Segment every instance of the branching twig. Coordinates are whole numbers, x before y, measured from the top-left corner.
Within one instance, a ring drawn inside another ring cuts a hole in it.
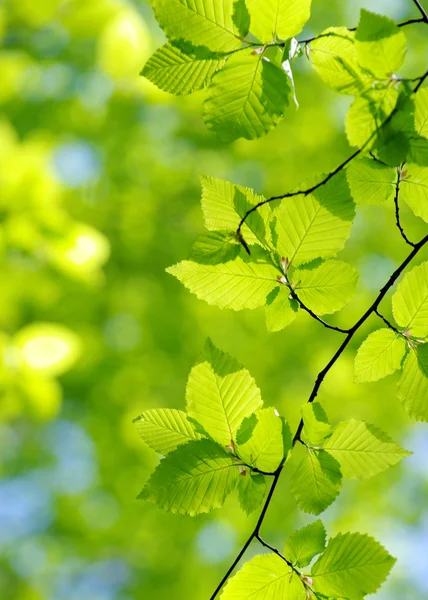
[[[410,253],[396,270],[392,274],[371,305],[353,327],[348,330],[337,328],[326,323],[302,303],[286,277],[285,278],[292,296],[299,304],[301,308],[326,327],[345,333],[346,337],[326,366],[319,373],[309,397],[306,403],[312,403],[317,397],[319,390],[327,375],[339,359],[356,333],[372,314],[376,314],[386,325],[397,333],[401,334],[378,310],[380,303],[402,273],[418,253],[428,242],[428,234],[416,244],[409,241],[400,223],[398,200],[400,176],[400,171],[397,178],[395,198],[397,224],[404,239],[412,248]],[[283,559],[296,573],[300,575],[293,565],[275,548],[263,540],[260,534],[260,530],[269,507],[285,463],[285,457],[276,471],[266,475],[273,475],[273,480],[255,527],[230,567],[218,585],[210,600],[214,600],[254,539],[258,540],[260,544],[269,549]],[[307,195],[324,185],[365,149],[378,130],[376,130],[368,139],[363,146],[356,151],[318,183],[308,189],[271,197],[257,204],[248,211],[240,221],[237,231],[237,236],[245,248],[250,251],[242,236],[241,229],[248,216],[262,206],[267,203],[302,194]],[[397,25],[401,27],[414,23],[424,22],[428,24],[428,15],[418,0],[413,0],[422,15],[421,19],[410,19]],[[293,446],[300,441],[304,423],[301,417],[293,439]],[[414,80],[419,82],[413,91],[417,92],[428,76],[428,70],[424,75]],[[385,126],[391,119],[397,110],[395,108],[381,126]],[[307,44],[315,38],[299,42]]]
[[[259,202],[246,212],[239,223],[236,234],[238,239],[242,244],[248,253],[250,253],[249,248],[244,239],[241,230],[248,217],[254,212],[266,204],[279,200],[300,195],[308,195],[324,185],[347,166],[350,162],[362,153],[371,141],[383,127],[389,123],[397,111],[397,106],[379,127],[374,131],[361,147],[357,150],[341,163],[318,183],[308,188],[270,197]],[[420,81],[414,89],[414,93],[418,91],[422,84],[428,76],[428,71],[423,75],[415,80]]]
[[[299,195],[307,195],[326,184],[329,180],[342,170],[345,166],[361,153],[362,151],[370,141],[373,136],[373,134],[361,148],[356,151],[326,176],[323,180],[307,189],[290,192],[280,195],[268,198],[256,204],[244,214],[238,226],[237,233],[238,238],[241,239],[242,235],[241,229],[250,214],[258,210],[262,206],[271,202]],[[392,118],[392,112],[388,120]]]
[[[263,540],[263,539],[258,533],[255,537],[260,543],[263,546],[268,549],[269,549],[278,556],[294,571],[300,576],[300,574],[295,568],[293,564],[283,555],[274,547],[269,544]]]
[[[427,11],[423,8],[419,0],[413,0],[414,4],[416,5],[422,16],[422,21],[428,24],[428,15]]]
[[[422,240],[415,245],[410,253],[401,264],[393,273],[387,282],[382,288],[373,303],[349,331],[346,337],[338,349],[325,367],[321,370],[316,379],[315,384],[309,397],[307,403],[313,403],[324,380],[327,375],[341,356],[355,334],[371,315],[377,312],[380,303],[387,293],[392,287],[398,278],[419,252],[428,242],[428,234]],[[224,584],[239,562],[254,539],[260,540],[260,530],[270,504],[284,466],[284,459],[276,472],[270,489],[255,527],[225,575],[220,582],[210,600],[214,600],[218,595]],[[301,419],[293,439],[293,446],[299,440],[303,429],[303,419]],[[264,544],[277,554],[280,554],[272,547]]]
[[[426,22],[425,18],[423,17],[421,18],[414,18],[398,23],[397,24],[398,27],[404,27],[408,25],[419,23],[423,23]],[[324,37],[331,35],[332,34],[326,33],[324,34],[319,35],[303,40],[299,40],[297,41],[301,44],[308,44],[319,38]],[[357,27],[356,26],[351,28],[347,28],[348,31],[356,31]]]
[[[396,223],[402,237],[407,244],[415,248],[415,244],[409,240],[402,226],[400,217],[399,198],[399,190],[401,178],[401,169],[398,169],[397,177],[396,181],[394,201],[395,205],[395,209]]]
[[[427,77],[428,77],[428,70],[419,78],[415,78],[420,80],[419,81],[419,82],[415,88],[414,91],[416,93],[422,85]]]
[[[290,294],[293,299],[297,301],[301,309],[305,311],[314,319],[325,327],[332,330],[345,334],[349,333],[349,329],[344,329],[330,324],[326,322],[317,315],[308,307],[307,307],[299,297],[296,292],[292,285],[289,281],[287,276],[285,276],[289,290],[290,290]]]

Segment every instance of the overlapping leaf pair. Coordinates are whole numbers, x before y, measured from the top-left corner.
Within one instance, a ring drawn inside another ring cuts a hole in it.
[[[404,161],[419,165],[428,165],[428,142],[426,138],[426,118],[419,113],[426,114],[427,106],[426,90],[420,90],[415,98],[411,97],[412,89],[410,83],[397,77],[396,73],[403,65],[406,52],[406,39],[403,31],[386,17],[363,10],[355,33],[344,28],[328,28],[311,43],[311,59],[315,68],[326,84],[340,93],[356,96],[346,118],[346,133],[350,144],[375,153],[377,157],[387,165],[398,166]],[[361,187],[356,191],[364,203],[374,202],[375,193],[367,196]],[[380,194],[378,202],[383,201],[384,195]],[[359,167],[363,172],[367,162]],[[353,165],[352,170],[358,171],[357,167]]]
[[[366,479],[374,476],[394,465],[409,454],[387,436],[383,431],[372,425],[352,419],[340,423],[333,428],[329,423],[327,416],[319,403],[306,404],[302,410],[303,424],[302,441],[305,446],[305,454],[292,478],[291,490],[300,508],[306,512],[318,515],[331,505],[340,493],[343,477],[351,479]]]
[[[272,408],[264,408],[260,392],[252,377],[235,359],[219,350],[208,340],[198,363],[192,369],[187,384],[187,414],[177,410],[150,410],[142,414],[136,421],[139,432],[149,446],[166,457],[161,462],[141,494],[141,498],[154,502],[166,509],[176,513],[193,515],[209,511],[222,505],[229,494],[237,487],[241,506],[248,513],[253,511],[263,499],[266,488],[265,473],[271,474],[286,460],[292,444],[290,429],[286,421]]]
[[[402,280],[392,298],[392,310],[397,325],[400,329],[394,330],[384,328],[371,333],[359,349],[355,363],[356,380],[360,382],[376,381],[402,368],[402,375],[398,383],[399,397],[404,407],[414,419],[428,422],[428,344],[426,343],[428,335],[428,262],[424,262],[410,271]]]
[[[165,456],[139,496],[175,513],[195,515],[221,506],[229,494],[237,487],[241,508],[248,514],[257,508],[265,496],[267,479],[289,458],[292,448],[292,438],[286,421],[272,408],[264,408],[259,390],[248,372],[233,358],[219,350],[208,339],[200,360],[191,371],[187,385],[187,414],[178,410],[149,410],[136,419],[139,432],[148,445]],[[222,595],[223,600],[258,598],[344,598],[358,600],[375,591],[385,578],[395,561],[378,542],[368,536],[357,533],[340,534],[330,540],[326,548],[326,533],[321,522],[317,521],[291,535],[284,547],[285,559],[275,554],[255,556],[229,582]],[[353,478],[366,478],[375,475],[398,462],[408,454],[377,428],[353,420],[331,427],[320,403],[304,406],[302,413],[304,425],[301,439],[306,453],[292,478],[292,491],[300,508],[307,512],[318,514],[334,501],[340,490],[342,476]],[[308,574],[303,568],[309,566],[316,555],[320,555]]]
[[[292,448],[292,440],[288,423],[272,408],[263,408],[260,391],[249,373],[235,359],[219,350],[208,340],[198,363],[192,368],[187,385],[187,414],[181,411],[161,409],[146,411],[136,421],[140,434],[149,446],[165,456],[141,494],[142,498],[152,501],[173,512],[192,515],[220,507],[233,489],[237,486],[242,508],[248,513],[255,509],[263,499],[266,487],[266,477],[274,474],[290,455]],[[353,420],[341,423],[332,428],[319,402],[305,405],[301,412],[304,426],[300,440],[304,447],[305,454],[292,478],[291,490],[300,508],[308,513],[319,514],[331,504],[340,492],[342,477],[363,479],[374,476],[397,463],[409,454],[374,426]]]
[[[310,15],[311,0],[202,0],[195,2],[188,0],[154,0],[155,15],[170,41],[157,50],[144,67],[142,74],[163,90],[176,94],[188,94],[208,86],[208,94],[204,107],[204,118],[208,127],[230,141],[240,137],[251,139],[264,135],[277,124],[294,93],[294,84],[290,61],[302,55],[301,46],[293,37],[300,32]],[[363,9],[356,32],[340,27],[331,27],[309,42],[303,42],[307,56],[325,83],[340,93],[354,95],[355,99],[348,114],[346,128],[351,145],[362,147],[370,139],[370,149],[378,148],[384,160],[398,164],[403,153],[403,139],[415,155],[428,150],[420,147],[419,133],[413,129],[410,141],[398,118],[385,125],[400,102],[404,105],[410,91],[396,75],[404,62],[406,51],[406,37],[392,20]]]
[[[345,176],[341,174],[310,195],[301,194],[285,199],[274,210],[269,203],[250,214],[242,228],[242,235],[252,249],[249,257],[236,235],[236,229],[247,211],[264,199],[249,189],[209,177],[202,178],[202,205],[206,227],[210,231],[196,242],[190,258],[167,270],[175,276],[199,298],[218,307],[239,310],[266,306],[266,322],[269,330],[278,331],[293,321],[300,307],[291,293],[293,289],[305,305],[317,314],[329,314],[339,310],[354,296],[358,278],[355,269],[343,261],[329,259],[342,249],[349,235],[355,211]]]
[[[322,599],[346,598],[350,600],[360,600],[367,594],[375,592],[387,576],[395,561],[383,547],[371,537],[357,533],[340,534],[332,538],[326,543],[326,532],[322,523],[318,520],[292,534],[286,541],[284,548],[284,559],[275,554],[259,555],[248,561],[235,577],[230,580],[221,596],[222,600],[244,600],[248,598],[256,600],[276,600],[282,598],[289,600]],[[310,569],[310,575],[301,569],[309,565],[317,555],[317,559]]]
[[[296,52],[297,44],[285,43],[280,40],[289,40],[299,33],[310,15],[311,0],[175,0],[155,0],[154,7],[156,18],[168,37],[169,43],[158,49],[145,66],[142,74],[163,90],[176,94],[190,94],[208,85],[209,89],[204,111],[206,125],[220,134],[224,140],[233,140],[240,137],[250,139],[260,137],[273,128],[282,116],[292,93],[293,81],[289,60]]]

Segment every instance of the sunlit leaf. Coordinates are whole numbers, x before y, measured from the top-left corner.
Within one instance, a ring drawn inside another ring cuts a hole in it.
[[[298,309],[298,302],[290,297],[290,292],[282,286],[283,287],[275,289],[267,299],[267,305],[265,310],[267,330],[271,332],[278,332],[293,322],[297,315]]]
[[[413,418],[420,421],[428,422],[428,344],[424,344],[417,347],[416,350],[411,350],[408,355],[404,364],[402,375],[398,387],[398,395],[404,407]]]
[[[291,448],[291,443],[288,448],[284,448],[283,427],[288,425],[284,425],[282,420],[274,408],[267,408],[257,412],[257,423],[249,440],[244,444],[237,447],[237,452],[240,458],[246,463],[251,466],[266,472],[274,472],[279,466],[285,455]],[[289,438],[291,441],[291,433]]]
[[[310,16],[311,0],[247,0],[247,4],[251,15],[251,31],[261,42],[268,43],[275,39],[275,36],[282,39],[288,39],[293,37],[299,33]]]
[[[263,196],[257,195],[251,189],[219,179],[207,176],[201,176],[202,188],[202,198],[201,203],[204,216],[205,226],[211,231],[221,231],[236,232],[241,220],[249,209],[264,200]],[[261,207],[249,215],[242,228],[242,234],[248,244],[257,244],[266,245],[267,223],[272,210],[268,204]]]
[[[301,195],[284,199],[281,204],[273,213],[273,218],[278,236],[276,247],[281,255],[288,258],[291,263],[296,266],[309,262],[316,258],[326,258],[336,255],[344,246],[350,234],[355,209],[344,174],[334,178],[310,195]]]
[[[239,256],[234,260],[220,265],[205,265],[190,261],[184,261],[166,270],[176,277],[193,293],[200,299],[204,300],[208,303],[219,307],[240,310],[245,308],[254,309],[265,304],[267,295],[278,285],[277,278],[278,271],[271,265],[245,262]]]
[[[312,577],[314,589],[319,592],[333,598],[347,598],[351,600],[362,600],[366,594],[374,593],[385,580],[395,562],[394,558],[375,540],[369,536],[358,533],[348,533],[339,535],[329,540],[326,551],[320,556],[312,569]]]
[[[419,216],[426,222],[428,222],[428,167],[423,167],[406,163],[402,180],[400,183],[400,197],[404,199],[415,215]]]
[[[412,335],[424,337],[428,335],[428,261],[414,268],[408,273],[405,276],[398,286],[397,290],[393,296],[392,302],[394,318],[398,325],[409,330]]]
[[[406,39],[403,30],[397,27],[395,23],[387,17],[362,9],[359,22],[355,36],[355,45],[359,64],[365,69],[373,74],[376,78],[387,78],[401,68],[404,62],[406,51]]]
[[[372,89],[369,94],[355,98],[346,116],[345,127],[348,140],[352,146],[364,147],[368,150],[376,146],[379,142],[376,135],[385,123],[393,111],[396,107],[399,94],[397,90],[394,86],[389,85],[382,89]],[[385,145],[385,140],[383,137],[380,144]]]
[[[321,520],[318,520],[298,530],[289,536],[285,544],[284,551],[284,556],[300,567],[304,567],[310,564],[313,558],[324,551],[326,546],[326,532]]]
[[[351,162],[347,170],[347,177],[353,199],[358,205],[378,205],[390,200],[394,195],[397,176],[395,169],[384,165],[372,159],[363,158]]]
[[[288,79],[284,71],[258,54],[251,51],[246,51],[241,53],[233,55],[222,69],[216,73],[209,88],[207,99],[204,105],[204,119],[209,129],[214,130],[224,141],[232,141],[238,138],[254,139],[264,135],[274,128],[282,116],[289,102],[290,88]]]
[[[376,381],[394,372],[400,368],[403,359],[405,355],[406,345],[404,338],[400,336],[390,329],[384,328],[371,333],[359,348],[355,361],[355,380],[358,382]]]
[[[375,426],[351,419],[336,426],[331,437],[322,446],[338,461],[343,477],[364,479],[372,477],[394,465],[410,454],[393,441],[389,436]]]
[[[224,58],[205,52],[195,51],[191,54],[186,54],[177,47],[170,44],[166,44],[157,50],[145,65],[141,74],[163,90],[178,95],[183,94],[188,94],[199,90],[209,84],[213,75],[224,63]]]
[[[266,479],[264,475],[247,471],[244,476],[241,473],[238,483],[238,495],[241,508],[246,514],[250,514],[258,508],[262,502],[265,496],[267,488]]]
[[[358,272],[350,265],[342,261],[330,260],[313,269],[298,269],[293,275],[293,281],[297,295],[304,304],[314,312],[319,315],[328,314],[338,311],[352,299],[355,293],[358,280]]]
[[[188,414],[201,424],[208,433],[218,442],[224,446],[229,446],[235,439],[236,433],[243,419],[259,409],[263,405],[260,392],[249,372],[240,365],[236,359],[216,348],[211,340],[207,340],[200,358],[198,362],[192,369],[188,379],[186,393]]]
[[[304,458],[298,466],[292,477],[291,486],[291,491],[294,496],[299,508],[306,512],[317,515],[324,511],[326,508],[332,504],[340,492],[342,480],[339,464],[329,453],[324,450],[318,450],[306,449]]]
[[[200,439],[200,435],[195,432],[194,428],[183,411],[172,409],[154,409],[143,412],[135,421],[136,426],[139,433],[143,440],[155,451],[165,455],[175,449],[178,445],[186,443],[192,440],[196,440]]]
[[[196,46],[204,46],[213,51],[226,52],[239,48],[241,44],[240,35],[247,33],[240,32],[234,21],[234,14],[235,4],[234,0],[202,0],[196,3],[191,0],[154,0],[153,4],[157,20],[171,41],[187,42]]]
[[[319,446],[332,432],[332,428],[329,423],[327,416],[321,405],[317,402],[307,403],[302,407],[302,416],[304,425],[302,430],[303,438],[312,446]]]
[[[190,257],[190,259],[198,263],[205,264],[209,264],[213,265],[230,261],[235,259],[239,254],[241,247],[233,234],[224,232],[210,232],[200,236],[193,245]]]
[[[278,556],[273,554],[268,554],[264,555],[257,555],[243,565],[236,575],[229,579],[227,584],[221,596],[221,600],[275,600],[279,599],[294,600],[303,600],[305,594],[303,584],[286,562]]]
[[[141,493],[139,498],[156,504],[168,511],[179,514],[187,514],[193,516],[200,513],[205,513],[222,506],[226,498],[235,487],[239,476],[239,468],[233,457],[213,441],[201,439],[179,446],[162,460],[152,475]]]
[[[310,45],[310,55],[311,61],[317,72],[327,85],[340,93],[345,94],[357,95],[362,93],[372,85],[372,77],[363,70],[358,62],[356,49],[354,41],[355,34],[342,27],[330,27],[321,33]]]
[[[423,137],[428,138],[428,88],[421,88],[415,95],[414,99],[415,105],[415,128],[418,133]]]

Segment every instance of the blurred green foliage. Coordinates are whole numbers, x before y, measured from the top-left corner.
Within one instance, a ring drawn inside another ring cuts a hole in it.
[[[261,387],[265,404],[277,406],[294,426],[317,373],[338,346],[338,333],[324,330],[302,313],[284,333],[267,333],[262,310],[236,314],[200,303],[164,270],[187,254],[202,227],[199,174],[207,174],[250,186],[267,195],[280,192],[333,167],[349,153],[342,123],[350,101],[329,91],[302,59],[294,72],[300,103],[273,132],[257,141],[224,144],[206,130],[200,115],[203,91],[191,98],[175,99],[138,76],[143,64],[163,39],[148,4],[135,0],[7,0],[0,1],[0,185],[2,291],[0,295],[1,402],[0,407],[0,597],[15,600],[123,600],[209,597],[255,520],[242,514],[235,500],[208,516],[178,517],[135,499],[159,458],[140,441],[132,419],[145,409],[159,407],[183,408],[186,377],[207,335],[249,369]],[[348,484],[340,498],[324,515],[330,534],[349,529],[368,532],[381,540],[399,560],[379,598],[415,600],[426,595],[428,521],[424,510],[428,500],[427,429],[409,422],[395,396],[396,376],[374,384],[353,384],[353,361],[356,349],[371,329],[367,327],[330,375],[320,398],[334,422],[354,416],[380,426],[416,454],[394,469],[368,481]],[[361,209],[343,257],[354,264],[361,274],[358,295],[334,322],[342,326],[352,323],[408,251],[396,230],[392,207]],[[400,20],[416,16],[410,1],[316,1],[305,33],[311,35],[330,25],[355,25],[362,5]],[[281,546],[288,534],[306,521],[296,507],[285,473],[265,523],[264,537]],[[426,68],[421,25],[405,28],[410,49],[406,77],[416,77]],[[410,237],[421,238],[422,227],[408,210],[402,211]]]

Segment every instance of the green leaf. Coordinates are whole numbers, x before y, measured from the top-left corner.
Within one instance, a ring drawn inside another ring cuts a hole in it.
[[[330,260],[313,269],[297,269],[293,275],[293,281],[295,284],[295,291],[302,302],[309,308],[318,315],[329,314],[339,310],[352,299],[355,294],[356,288],[358,281],[358,272],[350,265],[342,261]]]
[[[265,554],[256,556],[246,562],[236,575],[230,578],[221,596],[221,600],[302,600],[305,596],[303,584],[293,570],[279,556],[272,554]]]
[[[326,531],[320,519],[292,533],[286,541],[284,549],[284,556],[294,564],[300,567],[305,567],[310,564],[313,558],[325,550],[326,542]]]
[[[186,443],[192,440],[196,440],[200,439],[200,435],[196,433],[192,425],[187,419],[186,414],[182,411],[171,409],[154,409],[143,412],[135,421],[138,431],[143,440],[155,451],[165,455],[175,449],[178,445]]]
[[[258,422],[258,418],[256,413],[252,413],[249,417],[245,417],[242,421],[236,434],[235,440],[238,445],[242,445],[249,441]]]
[[[420,88],[414,97],[415,109],[414,117],[415,121],[415,129],[421,137],[428,138],[428,88]]]
[[[409,164],[405,166],[404,176],[400,184],[400,197],[402,197],[411,209],[413,213],[421,218],[426,222],[428,222],[428,167],[423,167],[416,165]]]
[[[422,166],[428,166],[428,139],[422,135],[423,131],[423,120],[419,119],[416,126],[416,104],[417,94],[410,98],[407,93],[403,92],[399,97],[397,104],[397,109],[387,125],[382,129],[381,133],[378,137],[377,150],[379,158],[384,161],[395,166],[400,166],[404,162],[415,164]]]
[[[274,472],[279,466],[284,457],[285,453],[289,451],[291,447],[284,448],[283,429],[283,422],[275,409],[271,408],[267,408],[257,412],[257,422],[250,438],[246,443],[237,447],[237,454],[244,462],[252,467],[256,467],[261,470],[270,473]]]
[[[396,334],[393,330],[384,328],[371,333],[359,348],[355,361],[355,382],[371,382],[376,381],[394,372],[401,367],[401,364],[406,352],[406,343],[403,337]]]
[[[396,107],[399,94],[397,90],[394,86],[388,86],[382,89],[374,89],[363,97],[357,97],[352,104],[346,116],[345,127],[348,140],[351,146],[364,147],[368,150],[376,146],[377,141],[376,133],[379,133],[388,118]],[[381,143],[385,144],[384,138]]]
[[[209,264],[213,265],[230,261],[235,259],[238,255],[241,249],[241,245],[237,241],[233,234],[226,232],[210,232],[200,236],[193,245],[190,257],[191,260],[203,264]]]
[[[268,43],[272,41],[277,37],[284,40],[291,38],[300,33],[304,25],[310,17],[311,0],[247,0],[247,4],[251,15],[251,31],[262,43]]]
[[[237,29],[239,34],[242,39],[248,35],[249,31],[251,18],[247,6],[246,0],[234,0],[233,13],[233,20],[234,24]]]
[[[290,88],[288,78],[284,71],[265,59],[261,54],[254,54],[252,50],[233,55],[226,64],[213,78],[204,107],[204,119],[209,129],[213,130],[218,133],[223,140],[232,141],[238,138],[254,139],[263,136],[276,126],[289,102]]]
[[[205,265],[190,261],[184,261],[167,269],[167,272],[175,276],[193,293],[200,299],[205,301],[209,304],[234,310],[240,310],[245,308],[254,309],[265,304],[267,295],[278,285],[277,276],[278,272],[274,267],[268,264],[261,264],[253,262],[245,262],[238,256],[235,260],[220,265]]]
[[[326,508],[332,504],[340,492],[342,479],[339,464],[329,453],[324,450],[313,450],[307,448],[305,455],[292,477],[291,490],[299,507],[305,512],[317,515],[324,511]]]
[[[388,78],[402,67],[405,58],[406,50],[406,39],[402,30],[398,28],[394,22],[388,18],[363,9],[361,9],[360,19],[355,36],[355,45],[359,64],[365,69],[370,72],[376,77],[382,79]]]
[[[264,475],[247,471],[245,476],[241,475],[238,482],[238,495],[241,508],[246,514],[250,514],[258,508],[262,502],[265,496],[267,488],[266,480]]]
[[[403,279],[398,286],[397,290],[393,296],[392,303],[394,318],[398,325],[410,331],[413,336],[417,336],[424,337],[428,335],[428,262],[425,262],[420,265],[412,269]]]
[[[319,75],[328,86],[342,94],[359,95],[371,87],[373,79],[358,64],[356,48],[354,42],[355,34],[342,27],[331,27],[321,33],[310,45],[310,57],[313,65]]]
[[[262,401],[260,391],[249,373],[236,359],[216,348],[209,338],[205,345],[199,361],[191,370],[186,388],[187,410],[189,415],[201,424],[212,438],[224,446],[229,446],[235,439],[236,433],[243,419],[262,407]]]
[[[212,76],[225,62],[224,58],[205,52],[195,51],[190,54],[186,54],[176,47],[171,44],[166,44],[155,52],[145,65],[142,74],[160,89],[178,95],[185,95],[199,90],[209,84]]]
[[[213,441],[204,439],[197,441],[192,441],[179,447],[164,458],[154,472],[138,498],[155,503],[165,510],[180,514],[187,514],[193,516],[222,506],[226,498],[235,487],[239,476],[239,467],[233,457]]]
[[[234,21],[234,12],[235,4],[234,0],[201,0],[197,2],[190,0],[154,0],[153,5],[156,17],[158,22],[170,40],[180,42],[180,44],[189,43],[195,46],[203,46],[213,51],[228,52],[240,48],[242,44],[240,37],[242,33]]]
[[[267,297],[267,305],[265,310],[266,320],[266,325],[269,332],[277,332],[283,329],[294,321],[297,315],[298,309],[298,305],[297,301],[291,298],[289,290],[282,286],[277,288]]]
[[[264,200],[263,196],[256,195],[251,189],[219,179],[207,176],[201,176],[202,188],[202,207],[205,225],[209,231],[221,231],[236,232],[242,218],[248,210]],[[242,234],[248,244],[255,244],[266,245],[268,232],[267,224],[271,214],[271,207],[267,204],[250,214],[242,228]]]
[[[324,440],[331,435],[332,429],[330,425],[326,414],[322,406],[317,402],[312,403],[306,403],[302,408],[302,416],[304,425],[302,431],[304,440],[312,446],[320,446]]]
[[[412,97],[405,96],[401,99],[400,106],[400,110],[396,112],[389,125],[390,135],[393,140],[396,140],[404,146],[405,151],[404,156],[407,162],[411,164],[413,163],[422,166],[428,166],[428,140],[424,133],[426,113],[421,110],[421,105],[420,94],[425,90],[420,90]]]
[[[398,387],[398,396],[409,415],[419,421],[428,422],[428,344],[424,344],[418,346],[410,351],[405,361],[401,378]]]
[[[372,425],[352,419],[338,424],[330,438],[325,442],[324,447],[338,462],[343,476],[349,478],[365,479],[372,477],[396,464],[411,453],[403,449],[381,430]]]
[[[326,258],[336,255],[344,246],[349,236],[355,212],[355,208],[348,188],[345,173],[338,175],[309,195],[302,195],[284,199],[281,204],[273,213],[272,219],[278,234],[276,245],[278,252],[283,256],[288,257],[289,261],[295,266],[307,263],[317,258]]]
[[[391,200],[395,192],[395,185],[397,177],[395,169],[384,165],[372,159],[363,158],[351,162],[347,170],[347,177],[352,196],[356,204],[363,205],[378,205]]]
[[[316,591],[331,597],[342,597],[351,600],[362,600],[366,594],[374,593],[385,580],[396,560],[374,539],[359,533],[346,533],[337,535],[329,540],[326,551],[320,556],[312,569],[313,586]]]

